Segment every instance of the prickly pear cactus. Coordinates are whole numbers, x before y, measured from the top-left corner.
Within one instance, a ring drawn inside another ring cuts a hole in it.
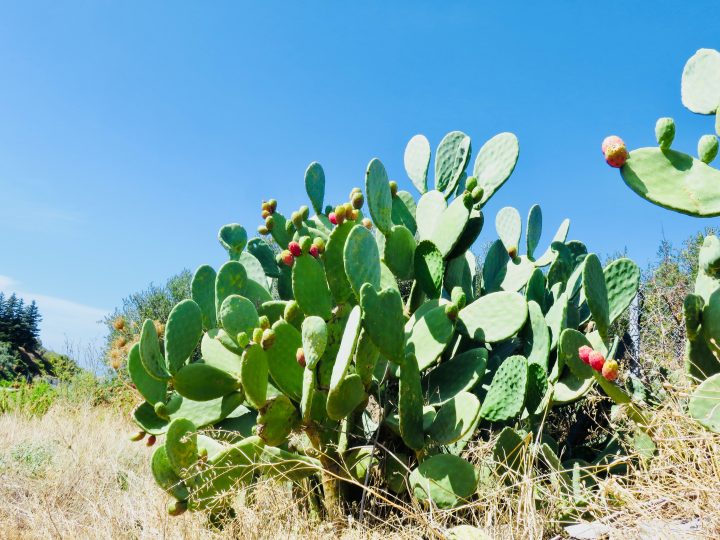
[[[376,470],[391,493],[445,509],[459,505],[474,497],[480,472],[462,454],[479,429],[520,423],[536,430],[553,406],[581,399],[596,383],[614,399],[620,387],[577,359],[578,348],[590,342],[607,356],[610,323],[626,309],[637,289],[639,272],[630,260],[617,261],[604,269],[580,241],[566,241],[570,221],[563,221],[547,250],[535,254],[543,228],[540,206],[530,208],[524,240],[520,212],[507,206],[495,220],[498,237],[478,276],[472,247],[484,226],[483,206],[511,175],[519,156],[517,137],[503,132],[482,145],[468,177],[472,148],[469,136],[455,130],[440,141],[433,165],[429,141],[420,134],[412,138],[405,152],[405,168],[419,198],[398,188],[379,159],[371,160],[365,172],[364,190],[354,187],[345,203],[325,205],[326,176],[319,162],[310,164],[303,179],[310,203],[283,216],[275,199],[262,202],[259,235],[251,239],[240,224],[222,226],[218,237],[230,260],[217,269],[203,264],[192,280],[192,297],[173,308],[162,340],[151,321],[144,324],[141,340],[130,352],[127,369],[143,401],[133,413],[142,436],[162,437],[150,464],[159,486],[176,500],[168,509],[174,516],[187,509],[223,513],[235,491],[267,477],[321,492],[328,517],[338,517],[344,505],[352,502],[352,490],[341,489],[344,482],[363,482]],[[434,189],[428,189],[429,170],[434,170]],[[594,325],[599,331],[584,337]]]

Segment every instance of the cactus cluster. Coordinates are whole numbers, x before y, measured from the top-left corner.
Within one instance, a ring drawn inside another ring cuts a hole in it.
[[[332,518],[353,493],[351,487],[378,476],[388,492],[449,508],[473,497],[480,480],[478,467],[463,458],[463,450],[481,426],[519,425],[538,431],[553,407],[578,401],[596,385],[618,403],[630,403],[630,397],[612,376],[602,375],[583,361],[580,350],[586,346],[612,362],[617,343],[610,334],[611,326],[635,297],[641,272],[631,260],[621,258],[606,266],[579,241],[567,239],[569,220],[563,221],[546,251],[537,252],[543,226],[540,206],[530,208],[524,238],[519,211],[504,207],[494,220],[497,235],[478,276],[472,247],[484,225],[483,207],[512,173],[518,157],[518,140],[510,133],[497,134],[480,148],[470,174],[471,141],[459,130],[444,136],[435,153],[433,190],[428,188],[431,148],[424,135],[413,136],[405,151],[405,168],[420,197],[399,189],[377,158],[366,169],[364,190],[353,188],[347,203],[325,207],[325,175],[319,163],[309,165],[304,184],[314,213],[306,205],[284,218],[275,199],[262,203],[260,237],[250,239],[241,224],[222,226],[218,236],[230,259],[218,269],[201,265],[192,280],[192,298],[174,306],[161,341],[151,320],[145,323],[139,343],[130,350],[127,369],[144,401],[133,413],[143,433],[164,437],[152,456],[152,470],[159,485],[175,498],[169,509],[174,515],[186,509],[223,511],[233,493],[264,475],[305,485],[313,493],[321,492],[326,510]],[[398,283],[409,284],[406,294]]]
[[[655,131],[658,147],[641,148],[628,153],[624,150],[626,158],[617,163],[612,157],[625,148],[623,140],[613,136],[604,139],[602,149],[610,166],[621,166],[620,172],[625,183],[640,196],[659,206],[695,217],[712,217],[720,215],[720,171],[710,165],[717,155],[720,130],[720,52],[712,49],[699,49],[685,64],[681,81],[681,96],[683,105],[694,113],[715,116],[715,134],[702,135],[698,141],[697,158],[670,148],[676,132],[673,118],[664,117],[657,120]],[[693,383],[700,383],[689,401],[689,412],[700,423],[713,431],[720,432],[720,316],[720,266],[720,241],[714,234],[706,237],[699,253],[698,273],[694,292],[685,298],[684,313],[687,337],[685,362],[687,375]]]

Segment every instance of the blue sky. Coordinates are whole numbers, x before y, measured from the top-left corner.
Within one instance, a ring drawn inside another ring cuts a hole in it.
[[[1,2],[0,14],[0,290],[16,290],[38,300],[45,319],[43,340],[58,349],[65,339],[90,341],[102,332],[95,322],[129,293],[203,263],[220,264],[226,256],[214,238],[221,224],[238,221],[255,230],[261,198],[278,197],[281,209],[296,209],[303,201],[302,175],[309,161],[321,161],[329,181],[328,198],[342,201],[353,186],[362,184],[365,165],[378,156],[403,188],[412,189],[402,166],[403,147],[414,133],[426,133],[434,147],[447,131],[459,129],[471,135],[476,150],[496,132],[515,131],[522,150],[516,172],[486,208],[491,218],[501,206],[514,205],[524,214],[535,201],[542,205],[546,227],[543,246],[564,217],[572,218],[570,237],[584,240],[594,252],[609,253],[624,249],[643,266],[652,258],[662,237],[676,242],[716,220],[700,220],[660,210],[634,195],[603,161],[599,147],[604,135],[617,133],[633,148],[654,144],[653,124],[659,116],[674,116],[678,130],[674,146],[694,154],[699,136],[712,132],[712,119],[691,114],[680,106],[679,85],[683,63],[698,47],[719,47],[716,2],[558,2],[554,4],[522,2],[102,2]],[[495,237],[493,226],[487,226],[479,242]]]

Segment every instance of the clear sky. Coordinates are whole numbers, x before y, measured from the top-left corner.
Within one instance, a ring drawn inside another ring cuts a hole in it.
[[[603,161],[599,144],[608,133],[621,135],[631,149],[654,144],[654,121],[661,116],[675,116],[678,131],[674,146],[694,154],[699,136],[712,132],[712,119],[688,113],[680,104],[680,76],[685,60],[700,47],[720,48],[717,2],[342,2],[38,1],[0,2],[0,289],[37,299],[45,320],[42,337],[48,346],[61,349],[64,339],[90,341],[102,332],[95,322],[130,293],[202,263],[220,264],[226,256],[214,238],[221,224],[238,221],[252,232],[259,223],[259,200],[276,196],[282,209],[295,209],[304,201],[303,173],[310,160],[323,163],[329,183],[328,198],[343,201],[353,186],[362,184],[366,163],[377,155],[403,188],[413,190],[401,164],[405,143],[415,133],[425,133],[434,147],[446,132],[458,129],[472,136],[475,151],[494,133],[511,130],[519,136],[521,151],[516,172],[487,207],[490,225],[500,206],[515,205],[524,215],[532,203],[541,203],[546,227],[541,249],[564,216],[572,219],[570,235],[602,255],[624,249],[643,266],[653,257],[663,236],[675,243],[716,220],[699,220],[662,210],[635,196]],[[496,236],[492,224],[484,230],[480,242]]]

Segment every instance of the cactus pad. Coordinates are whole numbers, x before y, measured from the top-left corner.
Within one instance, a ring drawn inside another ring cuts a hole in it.
[[[372,285],[366,283],[361,290],[360,302],[362,307],[362,313],[363,325],[372,340],[383,355],[395,363],[400,363],[403,359],[405,344],[404,326],[405,320],[400,293],[394,289],[384,289],[378,293]]]
[[[344,264],[345,272],[355,294],[356,298],[360,298],[360,290],[365,283],[369,283],[378,289],[380,288],[381,272],[378,248],[372,233],[362,226],[355,226],[349,234],[344,247]]]
[[[273,324],[272,328],[275,334],[275,343],[266,351],[270,375],[276,386],[286,395],[295,401],[300,401],[302,393],[303,369],[296,361],[297,349],[302,346],[302,340],[300,332],[286,321],[281,320]]]
[[[324,353],[328,342],[328,331],[326,323],[322,318],[315,316],[310,316],[303,320],[301,331],[302,345],[306,360],[306,364],[309,369],[313,369],[317,364]]]
[[[248,401],[253,407],[259,409],[265,405],[267,399],[268,381],[268,374],[269,376],[267,355],[260,345],[253,343],[243,352],[240,375],[240,379]]]
[[[480,413],[483,418],[489,421],[496,422],[506,421],[516,417],[522,412],[525,402],[528,383],[528,367],[527,360],[520,355],[507,358],[500,366],[493,377],[490,387],[484,399]]]
[[[454,192],[458,182],[466,167],[471,153],[471,142],[469,137],[460,131],[454,131],[447,134],[440,143],[437,149],[435,159],[435,189],[444,193],[446,199]]]
[[[414,269],[414,254],[416,246],[414,237],[410,230],[404,226],[400,225],[394,225],[386,238],[383,253],[383,260],[394,275],[401,279],[409,279],[413,277]]]
[[[246,245],[248,239],[246,230],[239,224],[234,223],[223,226],[218,233],[218,239],[221,244],[227,251],[231,260],[238,260]]]
[[[714,114],[720,106],[720,53],[712,49],[699,49],[687,62],[683,71],[681,83],[681,95],[683,105],[693,112],[701,114]]]
[[[258,436],[268,445],[275,446],[282,444],[299,421],[299,413],[288,397],[282,394],[269,400],[263,408],[259,409],[259,413],[257,419],[258,426],[257,431]]]
[[[483,188],[483,197],[481,202],[484,203],[500,188],[513,172],[519,155],[519,146],[517,138],[514,134],[505,132],[498,134],[486,142],[478,153],[474,165],[473,174],[478,180],[478,185]]]
[[[444,263],[443,256],[441,252],[434,243],[428,240],[423,240],[418,245],[414,254],[414,273],[417,282],[425,293],[430,298],[437,298],[440,296],[444,271]]]
[[[609,318],[610,324],[616,321],[621,314],[628,308],[638,291],[640,280],[640,269],[634,262],[626,258],[620,258],[610,263],[603,271],[607,288],[607,292],[609,305]]]
[[[166,380],[170,378],[165,360],[160,348],[159,340],[155,326],[152,320],[146,319],[142,328],[140,340],[140,356],[142,364],[149,375],[159,380]]]
[[[142,363],[140,356],[140,345],[136,343],[131,349],[128,355],[127,366],[128,373],[133,383],[139,392],[148,403],[153,404],[164,401],[167,391],[167,382],[163,380],[159,380],[151,376],[147,371]]]
[[[312,162],[305,171],[305,188],[314,210],[317,214],[321,214],[323,210],[323,204],[325,192],[325,175],[322,166],[316,162]]]
[[[305,314],[318,316],[326,320],[330,318],[333,305],[330,291],[322,265],[318,260],[309,255],[303,255],[295,260],[292,273],[293,290],[295,294],[295,299],[302,310]]]
[[[191,284],[192,298],[201,309],[203,321],[203,329],[208,330],[217,327],[216,309],[215,302],[215,292],[216,272],[210,265],[203,265],[198,268],[193,276]]]
[[[400,375],[398,404],[399,426],[400,435],[407,446],[415,450],[421,450],[424,446],[423,411],[423,403],[420,373],[417,361],[414,356],[408,354],[400,369]]]
[[[442,213],[433,231],[430,239],[437,247],[443,257],[447,257],[452,251],[454,247],[458,242],[464,231],[470,216],[470,209],[467,207],[463,198],[459,197],[454,200]]]
[[[182,367],[174,376],[172,380],[175,390],[185,398],[195,401],[209,401],[229,394],[240,387],[240,381],[230,374],[213,366],[202,363],[194,363]]]
[[[259,324],[259,319],[257,311],[253,303],[243,296],[237,295],[231,295],[226,297],[221,306],[219,312],[220,319],[223,329],[231,336],[237,336],[238,333],[243,332],[252,337],[252,332]]]
[[[443,213],[447,207],[447,203],[443,194],[435,189],[424,194],[419,200],[416,212],[417,226],[420,240],[431,239],[437,226],[441,219]]]
[[[716,433],[720,433],[720,374],[715,374],[707,379],[695,389],[691,395],[689,403],[689,412],[692,417],[702,425],[711,431]]]
[[[497,213],[495,223],[497,233],[505,248],[509,256],[514,259],[519,254],[519,243],[522,229],[521,218],[518,210],[512,207],[504,207]]]
[[[215,305],[218,312],[223,302],[231,294],[242,294],[248,281],[247,274],[242,264],[237,261],[229,261],[222,266],[218,272],[215,285]]]
[[[516,334],[523,326],[527,317],[527,303],[521,295],[513,292],[497,292],[481,297],[460,310],[458,318],[460,331],[476,341],[491,343],[504,340]]]
[[[474,426],[480,410],[480,403],[478,399],[474,394],[467,392],[461,392],[443,405],[438,411],[434,421],[429,430],[429,434],[434,443],[438,445],[447,445],[457,441],[466,435]]]
[[[460,457],[449,454],[440,454],[431,457],[422,462],[410,475],[409,480],[414,496],[421,500],[431,500],[440,508],[453,508],[475,493],[478,482],[478,474],[474,466]]]
[[[483,348],[476,348],[457,355],[447,361],[443,362],[436,368],[428,373],[423,380],[423,389],[430,405],[441,405],[453,398],[461,392],[471,390],[484,376],[488,358],[488,351]]]
[[[411,138],[406,147],[404,155],[404,165],[408,176],[421,194],[427,192],[427,177],[429,165],[431,157],[431,149],[430,144],[425,136],[418,134]]]
[[[382,163],[377,159],[373,159],[368,165],[366,173],[366,190],[368,207],[374,223],[383,233],[388,234],[392,226],[392,198],[390,190],[388,176]]]
[[[406,351],[415,356],[420,370],[424,370],[435,362],[449,344],[454,332],[454,324],[445,313],[445,305],[443,304],[423,312],[422,316],[417,317],[414,322],[408,321],[405,328],[406,334]]]

